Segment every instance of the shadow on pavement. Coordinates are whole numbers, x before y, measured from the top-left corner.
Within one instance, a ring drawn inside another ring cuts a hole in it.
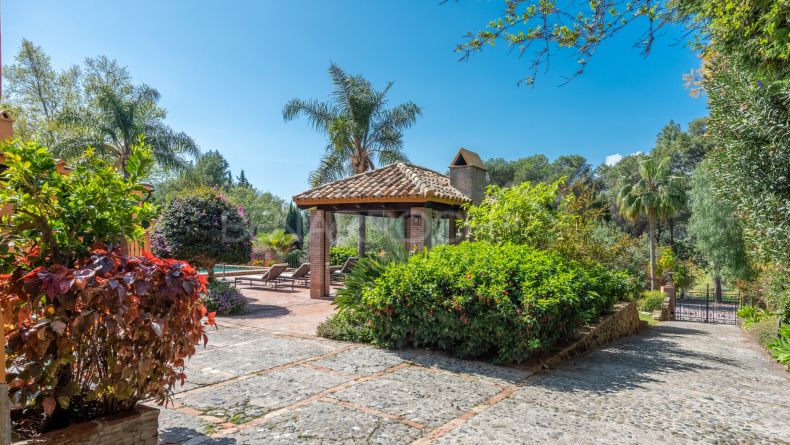
[[[681,342],[680,339],[691,336],[710,336],[712,333],[696,329],[665,325],[660,325],[647,330],[639,335],[619,339],[587,354],[566,361],[553,368],[541,372],[529,385],[538,386],[557,391],[566,392],[582,391],[600,393],[611,393],[638,388],[654,382],[665,383],[671,373],[673,379],[683,379],[683,372],[696,372],[717,369],[723,367],[739,367],[739,362],[703,351],[690,349],[688,342]]]
[[[236,440],[232,438],[219,437],[217,438],[210,437],[202,433],[190,428],[175,427],[171,428],[160,429],[159,436],[159,445],[181,444],[206,445],[230,445],[237,444]]]

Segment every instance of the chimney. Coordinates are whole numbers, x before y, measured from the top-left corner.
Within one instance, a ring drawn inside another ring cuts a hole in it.
[[[11,139],[13,136],[13,119],[8,111],[0,110],[0,142],[2,142]]]
[[[479,155],[462,147],[458,152],[450,166],[450,182],[452,186],[470,198],[475,206],[481,203],[485,193],[487,171]]]

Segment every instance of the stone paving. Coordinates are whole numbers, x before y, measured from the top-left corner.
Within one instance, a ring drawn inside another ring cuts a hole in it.
[[[790,443],[790,381],[786,372],[770,360],[738,327],[676,322],[664,323],[548,370],[536,372],[450,358],[440,354],[420,350],[392,351],[300,335],[226,324],[221,319],[219,331],[210,332],[209,346],[192,357],[187,370],[189,383],[174,396],[175,403],[160,414],[160,443],[213,444],[378,444],[643,443]]]

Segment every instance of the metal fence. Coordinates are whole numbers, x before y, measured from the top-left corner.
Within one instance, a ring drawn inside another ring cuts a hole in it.
[[[708,291],[706,292],[685,292],[676,298],[675,311],[675,319],[678,320],[708,323],[731,324],[737,324],[737,313],[743,302],[740,293],[723,293],[720,298],[716,298],[715,293]]]

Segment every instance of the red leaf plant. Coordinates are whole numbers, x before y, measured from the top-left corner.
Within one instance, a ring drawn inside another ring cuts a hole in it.
[[[131,409],[141,399],[152,398],[161,404],[171,399],[173,384],[183,384],[185,359],[195,354],[197,344],[206,341],[202,320],[206,313],[200,302],[200,294],[205,291],[206,279],[186,262],[147,255],[143,257],[126,257],[99,248],[73,269],[58,265],[27,270],[19,267],[12,275],[0,275],[0,303],[7,318],[7,378],[11,400],[29,408],[42,410],[46,416],[45,431]],[[208,324],[214,325],[213,314],[208,314]]]

